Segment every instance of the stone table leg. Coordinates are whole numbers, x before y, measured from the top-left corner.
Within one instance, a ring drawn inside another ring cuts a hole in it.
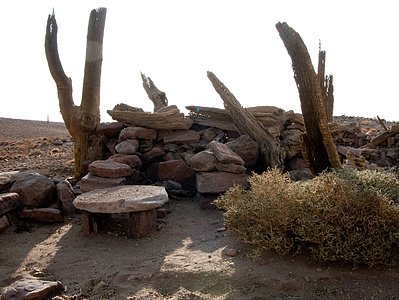
[[[156,225],[156,209],[146,210],[148,211],[133,212],[129,213],[128,228],[128,237],[135,238],[141,238],[155,231]]]

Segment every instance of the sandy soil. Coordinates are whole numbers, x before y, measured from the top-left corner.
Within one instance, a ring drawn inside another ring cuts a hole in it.
[[[386,267],[360,268],[355,269],[351,266],[323,265],[314,262],[305,257],[280,257],[273,253],[267,253],[255,259],[251,257],[251,248],[237,241],[228,230],[223,230],[223,212],[216,210],[202,210],[194,199],[170,199],[167,209],[170,213],[163,219],[159,220],[159,231],[147,238],[136,240],[127,238],[123,233],[125,219],[123,215],[112,220],[113,226],[99,234],[82,237],[80,215],[69,216],[63,224],[29,224],[28,231],[19,232],[14,225],[0,235],[0,287],[4,287],[20,278],[37,278],[60,281],[67,288],[63,299],[291,299],[399,299],[399,269],[390,269]],[[71,175],[72,144],[62,124],[0,119],[0,171],[28,168],[36,160],[35,168],[53,176],[66,177]],[[29,156],[29,146],[37,143],[47,145],[38,147],[43,153],[39,156]],[[55,140],[66,140],[62,145],[53,145]],[[4,122],[13,124],[5,131]],[[51,150],[58,147],[57,156]]]

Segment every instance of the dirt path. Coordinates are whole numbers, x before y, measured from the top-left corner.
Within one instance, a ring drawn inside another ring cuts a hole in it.
[[[86,237],[82,237],[80,214],[66,218],[65,223],[53,225],[43,224],[31,224],[28,230],[17,234],[15,225],[0,235],[0,287],[4,287],[17,279],[34,277],[49,280],[59,280],[67,289],[64,299],[241,299],[249,300],[264,299],[399,299],[399,270],[382,267],[353,269],[349,266],[320,265],[304,257],[279,257],[273,253],[267,253],[256,259],[251,258],[251,249],[237,241],[228,230],[223,231],[223,215],[221,211],[213,210],[202,210],[195,199],[176,200],[172,198],[167,206],[169,213],[159,224],[159,230],[148,238],[138,240],[130,239],[122,234],[124,222],[123,215],[118,217],[106,231],[99,234]],[[54,165],[54,160],[44,155],[41,164],[43,170]],[[24,161],[21,157],[17,163],[11,159],[3,162],[2,169],[14,162],[16,166]]]

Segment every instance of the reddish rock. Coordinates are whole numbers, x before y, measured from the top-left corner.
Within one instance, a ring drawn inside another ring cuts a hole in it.
[[[296,181],[302,181],[311,179],[315,177],[309,168],[301,168],[303,169],[298,169],[290,171],[289,172],[289,173],[291,180]]]
[[[209,149],[210,149],[215,156],[219,162],[228,164],[230,163],[234,164],[243,165],[245,164],[242,158],[235,153],[225,144],[215,141],[213,141],[208,144]]]
[[[133,155],[115,154],[108,158],[107,160],[112,161],[114,161],[120,163],[125,164],[131,167],[132,168],[139,168],[142,166],[142,162],[140,158],[136,155],[132,154]]]
[[[64,288],[60,282],[48,281],[39,280],[35,279],[21,279],[4,288],[0,298],[4,300],[17,300],[27,299],[34,300],[51,299],[55,295],[62,292]]]
[[[196,174],[196,181],[197,191],[200,193],[221,193],[226,191],[234,185],[239,185],[245,188],[249,187],[248,186],[248,176],[245,174],[238,174],[223,172],[200,172]]]
[[[89,145],[87,161],[91,162],[96,160],[103,159],[104,144],[105,146],[107,139],[105,136],[94,135],[90,135],[89,138]]]
[[[105,123],[101,123],[97,126],[96,131],[97,134],[100,135],[104,135],[108,137],[114,137],[118,136],[122,129],[124,128],[123,123],[119,122],[109,122]]]
[[[20,198],[18,194],[16,193],[3,193],[5,194],[0,194],[0,215],[2,215],[8,212],[17,208],[20,204]]]
[[[173,180],[183,184],[194,179],[194,171],[181,159],[176,160],[172,160],[159,163],[158,168],[158,176],[159,180],[163,181],[168,180]]]
[[[117,162],[112,160],[108,160],[104,161],[100,160],[99,161],[95,161],[89,165],[89,171],[91,175],[102,177],[111,178],[119,178],[128,176],[132,174],[132,170],[130,166],[126,164]]]
[[[75,198],[75,194],[71,185],[68,181],[64,180],[56,184],[56,188],[59,201],[60,202],[62,206],[62,210],[67,214],[73,213],[75,212],[75,208],[72,203]]]
[[[234,173],[239,174],[247,172],[245,166],[241,165],[233,164],[227,164],[219,163],[219,161],[216,165],[216,169],[219,171],[224,172]]]
[[[57,209],[53,208],[37,208],[35,209],[25,209],[18,213],[18,216],[22,219],[26,219],[31,221],[42,222],[63,222],[64,220],[61,211]]]
[[[144,161],[149,162],[153,161],[165,155],[166,152],[165,151],[162,147],[156,146],[149,151],[143,154],[143,157]]]
[[[126,178],[106,178],[95,176],[89,174],[85,176],[84,176],[80,182],[80,190],[83,192],[87,192],[98,189],[104,188],[108,188],[123,185],[127,183],[127,182]]]
[[[244,160],[246,168],[247,167],[254,166],[257,162],[259,155],[259,147],[258,143],[253,140],[252,138],[247,135],[241,135],[233,141],[225,144]]]
[[[189,163],[193,170],[200,172],[209,172],[215,170],[217,162],[218,162],[216,158],[212,152],[208,151],[203,151],[196,154],[190,159]]]
[[[166,144],[172,143],[177,144],[193,144],[198,143],[200,139],[200,135],[199,133],[192,130],[181,130],[173,132],[172,132],[166,135],[165,135],[163,139]]]
[[[56,199],[56,190],[55,185],[52,180],[44,176],[37,173],[30,173],[15,182],[11,188],[9,192],[14,192],[19,194],[21,203],[24,206],[33,208],[44,207],[48,205]]]
[[[138,151],[139,145],[139,141],[135,139],[129,139],[122,141],[123,142],[117,144],[115,147],[116,152],[118,153],[127,155],[136,153]]]
[[[123,129],[120,133],[119,137],[119,141],[122,141],[128,139],[136,139],[155,140],[157,137],[157,133],[155,129],[150,129],[142,127],[140,127],[131,126]]]

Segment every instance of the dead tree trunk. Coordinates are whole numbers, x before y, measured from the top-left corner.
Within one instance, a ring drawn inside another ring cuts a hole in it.
[[[322,91],[324,106],[326,113],[327,121],[332,123],[333,119],[333,107],[334,103],[333,88],[333,77],[332,75],[326,76],[325,73],[326,51],[321,51],[320,45],[319,47],[319,52],[318,71],[318,75],[317,73],[319,80],[321,88],[322,86]]]
[[[74,175],[78,180],[87,174],[88,166],[89,137],[95,130],[100,121],[100,92],[102,60],[103,38],[106,14],[106,8],[99,8],[91,11],[88,28],[85,66],[84,73],[82,97],[80,106],[75,106],[72,95],[72,82],[71,78],[67,77],[63,69],[58,53],[57,34],[58,28],[54,13],[49,15],[46,28],[45,47],[46,56],[50,72],[55,82],[57,87],[60,110],[66,126],[69,132],[74,139]]]
[[[307,158],[308,157],[311,169],[317,174],[328,168],[340,168],[341,166],[337,150],[328,126],[328,122],[323,95],[323,89],[320,80],[313,67],[307,48],[299,34],[285,23],[277,23],[276,27],[292,61],[292,67],[294,72],[294,76],[299,93],[306,131],[304,139],[304,145]]]
[[[240,134],[247,134],[259,144],[265,165],[265,168],[277,168],[282,169],[283,165],[283,149],[278,142],[268,131],[259,120],[256,119],[247,109],[243,108],[239,102],[235,97],[213,73],[208,71],[207,75],[217,92],[223,100],[225,109],[229,112],[234,123]]]
[[[143,86],[150,100],[153,102],[154,106],[154,112],[156,112],[160,109],[164,107],[168,106],[168,100],[166,96],[166,93],[161,91],[157,88],[153,82],[150,77],[145,76],[145,74],[141,73],[142,80],[143,82]]]

